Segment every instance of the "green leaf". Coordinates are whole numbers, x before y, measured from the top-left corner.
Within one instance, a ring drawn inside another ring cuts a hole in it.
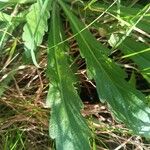
[[[5,47],[6,42],[10,36],[11,34],[16,28],[16,27],[20,24],[15,22],[11,21],[13,22],[4,23],[3,22],[0,26],[1,31],[0,29],[0,53],[2,52],[4,45]]]
[[[26,52],[25,53],[27,57],[28,58],[32,57],[33,62],[37,67],[38,65],[36,61],[35,55],[37,47],[38,46],[40,45],[43,39],[43,37],[48,28],[47,27],[47,21],[50,16],[49,9],[50,11],[51,5],[52,0],[36,0],[38,1],[34,4],[32,4],[29,10],[29,12],[26,17],[26,19],[27,23],[25,24],[24,29],[23,35],[22,37],[24,41],[25,49]]]
[[[121,50],[125,55],[121,58],[129,58],[131,59],[138,65],[139,69],[145,78],[146,75],[146,79],[150,82],[150,77],[147,76],[150,74],[150,67],[149,69],[150,63],[150,52],[149,54],[150,49],[149,46],[143,43],[136,41],[133,39],[129,37],[128,37],[119,45],[119,49],[121,49]]]
[[[10,22],[12,18],[11,16],[6,14],[7,13],[0,12],[0,21],[5,22]]]
[[[13,4],[20,3],[26,3],[31,2],[29,3],[37,1],[35,0],[0,0],[0,3],[6,3],[10,4],[15,3]]]
[[[120,37],[116,34],[111,34],[110,39],[109,37],[108,43],[109,43],[111,47],[115,47],[119,41],[120,39]]]
[[[101,101],[105,100],[108,102],[117,118],[125,123],[128,127],[132,129],[135,133],[140,134],[146,137],[150,137],[150,109],[145,102],[146,102],[145,96],[137,90],[132,87],[129,83],[124,80],[125,76],[125,75],[122,69],[120,68],[111,60],[103,53],[104,49],[99,43],[99,49],[94,45],[98,45],[96,40],[87,29],[83,31],[84,25],[79,21],[77,17],[71,13],[70,8],[61,1],[59,1],[59,2],[66,14],[70,22],[70,24],[75,35],[76,34],[77,34],[76,39],[79,45],[82,55],[86,60],[87,65],[90,73],[95,80],[96,81],[97,89]]]
[[[31,4],[37,1],[35,0],[0,0],[0,10],[4,10],[6,8],[7,10],[7,7],[16,5],[17,4],[24,4],[31,3]]]
[[[84,119],[80,113],[80,111],[83,107],[83,105],[75,89],[74,84],[74,76],[70,68],[69,67],[68,60],[68,56],[66,52],[66,48],[65,44],[62,44],[53,48],[50,48],[51,46],[56,45],[61,42],[63,41],[63,35],[60,21],[59,12],[59,6],[58,8],[55,1],[54,3],[52,13],[50,30],[49,35],[49,39],[48,62],[48,75],[50,78],[50,82],[51,82],[47,99],[47,103],[51,108],[51,113],[50,126],[49,128],[51,137],[56,140],[56,149],[59,150],[90,150],[90,148],[89,139],[91,135],[88,127],[84,120]]]
[[[24,18],[26,14],[26,10],[24,11],[23,11],[15,15],[16,16],[5,14],[7,13],[0,12],[0,20],[2,23],[0,25],[0,53],[5,45],[6,43],[7,45],[7,40],[11,37],[15,39],[15,36],[12,35],[13,31],[16,30],[17,27],[23,22],[24,22]],[[16,11],[15,9],[14,11]]]
[[[129,82],[129,84],[135,88],[136,88],[136,77],[134,72],[132,72]]]

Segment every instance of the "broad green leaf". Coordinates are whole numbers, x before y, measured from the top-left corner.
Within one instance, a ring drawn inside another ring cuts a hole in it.
[[[80,113],[80,111],[83,107],[83,105],[75,89],[74,84],[74,76],[70,68],[69,67],[68,60],[68,56],[66,52],[66,48],[65,44],[62,44],[53,48],[51,48],[51,46],[56,45],[61,42],[63,41],[63,35],[61,27],[60,19],[58,9],[59,11],[59,8],[56,2],[54,2],[53,7],[51,19],[51,23],[49,35],[49,39],[48,62],[48,75],[50,78],[50,82],[51,82],[47,99],[47,103],[51,108],[51,113],[50,126],[49,128],[51,137],[56,140],[56,149],[59,150],[90,150],[89,138],[91,137],[90,132],[88,127],[84,120],[84,119]]]
[[[99,49],[95,46],[97,41],[92,37],[91,33],[87,30],[83,31],[84,25],[80,22],[76,16],[71,13],[70,8],[61,1],[59,1],[59,2],[66,14],[70,22],[70,24],[75,35],[76,34],[77,34],[76,39],[79,45],[82,55],[86,60],[87,66],[90,73],[95,80],[96,81],[97,89],[99,96],[102,101],[105,100],[108,102],[114,113],[117,118],[125,123],[128,127],[132,129],[135,133],[140,134],[146,137],[150,137],[150,109],[145,102],[146,100],[144,95],[137,90],[132,87],[129,83],[124,80],[125,76],[125,75],[122,69],[118,66],[104,54],[103,53],[103,48],[99,43]]]
[[[22,37],[24,42],[25,48],[25,53],[28,59],[31,55],[33,61],[36,66],[38,66],[36,60],[35,55],[37,47],[38,46],[40,45],[43,39],[43,37],[48,28],[47,27],[47,21],[50,16],[49,9],[50,11],[51,5],[52,0],[37,0],[37,2],[31,5],[30,10],[29,8],[29,12],[26,16],[26,19],[27,23],[25,24],[24,29],[23,35]]]

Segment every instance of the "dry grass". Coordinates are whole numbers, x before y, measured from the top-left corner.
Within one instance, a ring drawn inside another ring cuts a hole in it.
[[[21,149],[26,150],[48,150],[54,148],[54,142],[49,138],[48,131],[48,122],[50,114],[50,109],[46,108],[45,103],[46,96],[48,87],[48,81],[44,73],[46,65],[45,54],[41,54],[42,58],[40,61],[40,65],[44,68],[38,69],[31,65],[25,65],[21,67],[12,77],[13,77],[3,96],[0,100],[0,150],[12,149],[13,150]],[[108,149],[113,150],[146,150],[150,149],[150,143],[149,141],[138,136],[133,135],[124,125],[115,121],[112,115],[108,109],[106,104],[91,104],[90,100],[86,99],[85,108],[82,113],[84,117],[86,117],[91,129],[95,133],[92,140],[94,148],[95,142],[98,150],[104,150]],[[91,87],[94,88],[94,83],[88,81],[84,69],[82,69],[77,73],[80,74],[82,84],[87,90],[90,94]],[[8,66],[7,70],[12,70]],[[82,65],[83,62],[78,65]]]

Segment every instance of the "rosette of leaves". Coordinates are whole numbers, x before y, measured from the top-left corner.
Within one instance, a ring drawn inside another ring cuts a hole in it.
[[[132,31],[142,32],[145,33],[148,27],[145,18],[149,18],[149,3],[144,7],[137,7],[136,11],[132,6],[129,12],[125,11],[128,6],[124,6],[119,3],[119,1],[115,1],[111,4],[102,2],[91,1],[89,4],[85,1],[73,2],[69,0],[35,0],[31,1],[25,0],[8,0],[6,1],[0,1],[1,14],[0,18],[2,22],[11,25],[11,33],[20,23],[24,23],[22,38],[24,42],[24,46],[26,59],[32,59],[33,62],[38,68],[39,66],[36,60],[36,56],[38,52],[38,46],[42,43],[44,34],[48,32],[48,41],[47,58],[48,62],[47,69],[47,73],[50,81],[49,90],[47,98],[47,105],[51,107],[50,123],[49,128],[51,138],[55,139],[56,143],[56,149],[60,150],[64,150],[68,149],[73,150],[77,150],[81,149],[86,150],[91,149],[90,140],[92,134],[80,112],[83,107],[83,104],[76,90],[74,72],[70,67],[70,59],[68,54],[69,50],[68,45],[68,38],[66,41],[62,19],[65,16],[68,21],[74,37],[78,44],[81,56],[85,59],[87,66],[88,77],[95,80],[98,94],[101,102],[106,101],[109,105],[116,118],[124,123],[137,134],[147,137],[150,137],[150,109],[146,102],[145,96],[133,86],[125,80],[126,74],[125,72],[113,59],[109,58],[110,49],[100,43],[96,39],[88,29],[88,28],[92,26],[96,28],[98,24],[102,25],[96,22],[105,14],[109,15],[120,22],[127,24],[122,37],[118,36],[114,38],[113,33],[110,37],[109,44],[114,48],[119,48],[125,55],[125,57],[130,57],[137,65],[139,70],[148,82],[149,80],[149,69],[148,65],[150,61],[149,53],[147,53],[149,49],[147,44],[141,42],[137,42],[131,35]],[[93,22],[86,26],[79,17],[78,8],[83,11],[87,9],[92,10],[93,15],[98,12],[100,13],[96,19]],[[23,5],[21,4],[30,4],[30,7],[25,12],[15,16],[10,16],[2,11],[9,6]],[[7,36],[1,33],[1,43],[7,41]],[[140,30],[140,26],[145,27],[146,28]],[[128,19],[124,17],[128,15]],[[63,17],[60,16],[63,12]]]

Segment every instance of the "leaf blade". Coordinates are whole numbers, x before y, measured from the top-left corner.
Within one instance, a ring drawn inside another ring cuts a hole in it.
[[[50,128],[50,136],[55,139],[56,139],[56,148],[59,150],[64,150],[69,149],[73,150],[84,149],[90,150],[89,139],[91,135],[89,129],[82,116],[80,113],[80,109],[82,109],[83,105],[73,85],[74,83],[74,76],[69,66],[66,53],[65,46],[64,44],[63,44],[48,50],[48,58],[49,56],[48,69],[51,83],[47,100],[48,100],[49,105],[52,109],[50,123],[51,121]],[[55,3],[52,11],[51,30],[49,36],[49,47],[50,47],[57,44],[62,41],[62,35],[60,27],[61,27],[58,12],[56,11],[60,8],[58,8]],[[67,76],[67,81],[66,79]]]
[[[50,16],[49,9],[50,11],[52,0],[48,0],[44,1],[38,0],[37,2],[31,5],[29,13],[26,15],[26,19],[27,23],[25,25],[23,29],[24,31],[22,36],[23,42],[24,40],[25,49],[25,53],[27,58],[30,58],[31,55],[34,64],[39,67],[36,61],[36,55],[35,57],[37,50],[36,52],[37,46],[38,46],[42,43],[43,37],[45,33],[47,30],[47,21]]]
[[[76,37],[76,39],[80,48],[82,55],[86,60],[90,73],[95,80],[96,81],[97,89],[99,96],[101,100],[105,99],[109,104],[113,110],[114,113],[117,118],[125,123],[128,127],[132,129],[135,133],[140,134],[146,137],[150,137],[150,108],[146,105],[145,100],[145,96],[141,93],[132,87],[124,80],[125,76],[124,72],[111,60],[103,53],[103,48],[99,43],[99,51],[95,45],[96,41],[88,30],[86,30],[81,33],[80,31],[83,30],[84,26],[77,18],[76,16],[72,14],[69,10],[69,7],[62,2],[60,0],[59,2],[68,17],[71,26],[74,33],[75,34],[79,33]]]

